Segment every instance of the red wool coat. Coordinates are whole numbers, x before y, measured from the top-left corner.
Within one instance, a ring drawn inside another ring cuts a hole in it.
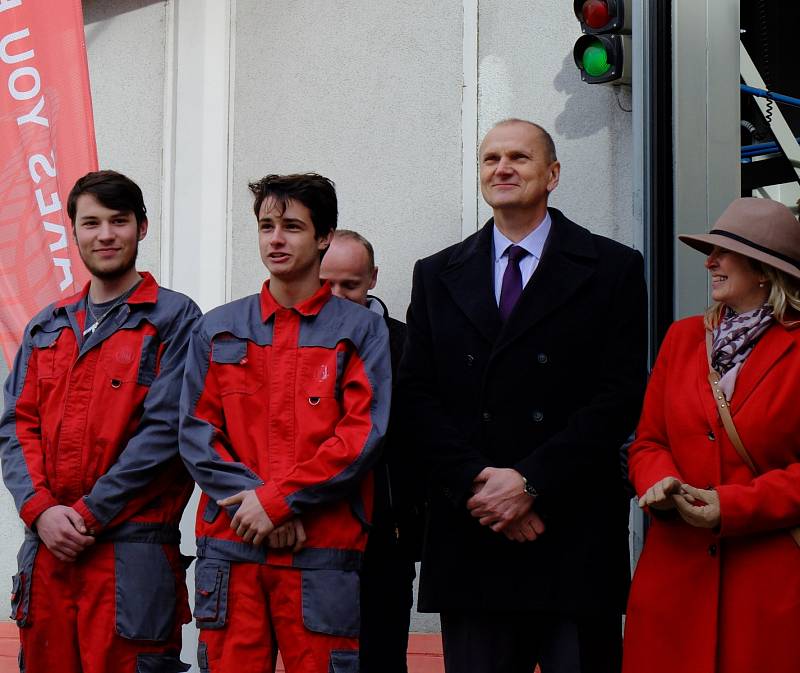
[[[761,473],[755,477],[736,453],[719,418],[709,386],[702,319],[695,316],[673,324],[665,338],[650,381],[635,442],[629,452],[630,477],[639,496],[660,479],[672,475],[698,488],[715,488],[720,496],[721,526],[718,532],[691,527],[676,516],[654,519],[634,576],[627,613],[623,673],[671,673],[678,670],[694,673],[797,673],[800,669],[800,550],[786,529],[800,524],[800,330],[773,325],[761,338],[739,372],[730,408],[742,441]]]

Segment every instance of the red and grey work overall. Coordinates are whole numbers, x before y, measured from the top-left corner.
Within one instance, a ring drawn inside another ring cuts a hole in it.
[[[84,334],[87,288],[80,294],[44,310],[29,323],[5,389],[5,406],[0,427],[0,450],[4,478],[27,530],[18,558],[20,570],[13,580],[12,615],[21,629],[21,670],[31,673],[145,673],[188,670],[179,660],[181,624],[189,620],[184,567],[178,548],[178,523],[193,486],[177,452],[178,403],[189,334],[200,312],[189,298],[158,286],[148,273],[129,297],[105,317],[95,331]],[[81,552],[75,562],[60,562],[37,537],[34,524],[41,513],[55,505],[69,505],[80,513],[96,542]]]
[[[197,658],[203,673],[265,673],[273,670],[279,648],[288,673],[349,673],[358,671],[359,595],[358,573],[372,501],[371,466],[388,421],[391,379],[387,329],[381,317],[351,302],[332,297],[327,283],[310,299],[290,309],[278,305],[266,284],[260,293],[213,310],[202,319],[193,333],[181,401],[181,454],[203,492],[198,511],[195,616],[201,632]],[[298,553],[245,543],[229,528],[232,512],[219,509],[215,501],[252,488],[276,527],[299,515],[309,539]]]

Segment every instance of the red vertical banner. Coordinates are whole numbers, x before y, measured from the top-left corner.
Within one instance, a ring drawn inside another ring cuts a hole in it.
[[[67,195],[75,181],[88,171],[96,170],[97,162],[81,2],[77,0],[0,0],[0,343],[6,362],[11,363],[28,320],[47,304],[79,291],[88,278],[74,242],[66,208]]]

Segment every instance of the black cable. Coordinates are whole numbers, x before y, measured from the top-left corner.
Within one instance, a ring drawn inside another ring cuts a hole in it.
[[[761,55],[761,74],[765,84],[765,89],[771,90],[771,75],[769,65],[768,21],[766,0],[759,0],[758,5],[759,33],[759,40]],[[767,124],[771,126],[774,101],[767,96],[765,118]]]
[[[615,98],[619,109],[625,112],[632,112],[632,108],[627,108],[623,106],[620,100],[619,92],[620,86],[614,86],[615,94]],[[624,86],[626,85],[621,85]]]

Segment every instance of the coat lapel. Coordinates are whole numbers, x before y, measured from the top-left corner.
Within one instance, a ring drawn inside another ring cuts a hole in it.
[[[597,252],[590,233],[569,220],[557,210],[551,208],[552,228],[539,265],[524,290],[517,305],[502,330],[495,348],[495,353],[501,351],[569,300],[594,274]]]
[[[795,339],[783,325],[775,324],[763,335],[747,358],[738,374],[731,403],[731,413],[735,415],[767,374],[789,350],[795,346]]]
[[[493,254],[493,218],[476,234],[467,239],[456,249],[440,277],[455,303],[475,327],[490,343],[494,343],[501,329],[502,324],[494,293]]]

